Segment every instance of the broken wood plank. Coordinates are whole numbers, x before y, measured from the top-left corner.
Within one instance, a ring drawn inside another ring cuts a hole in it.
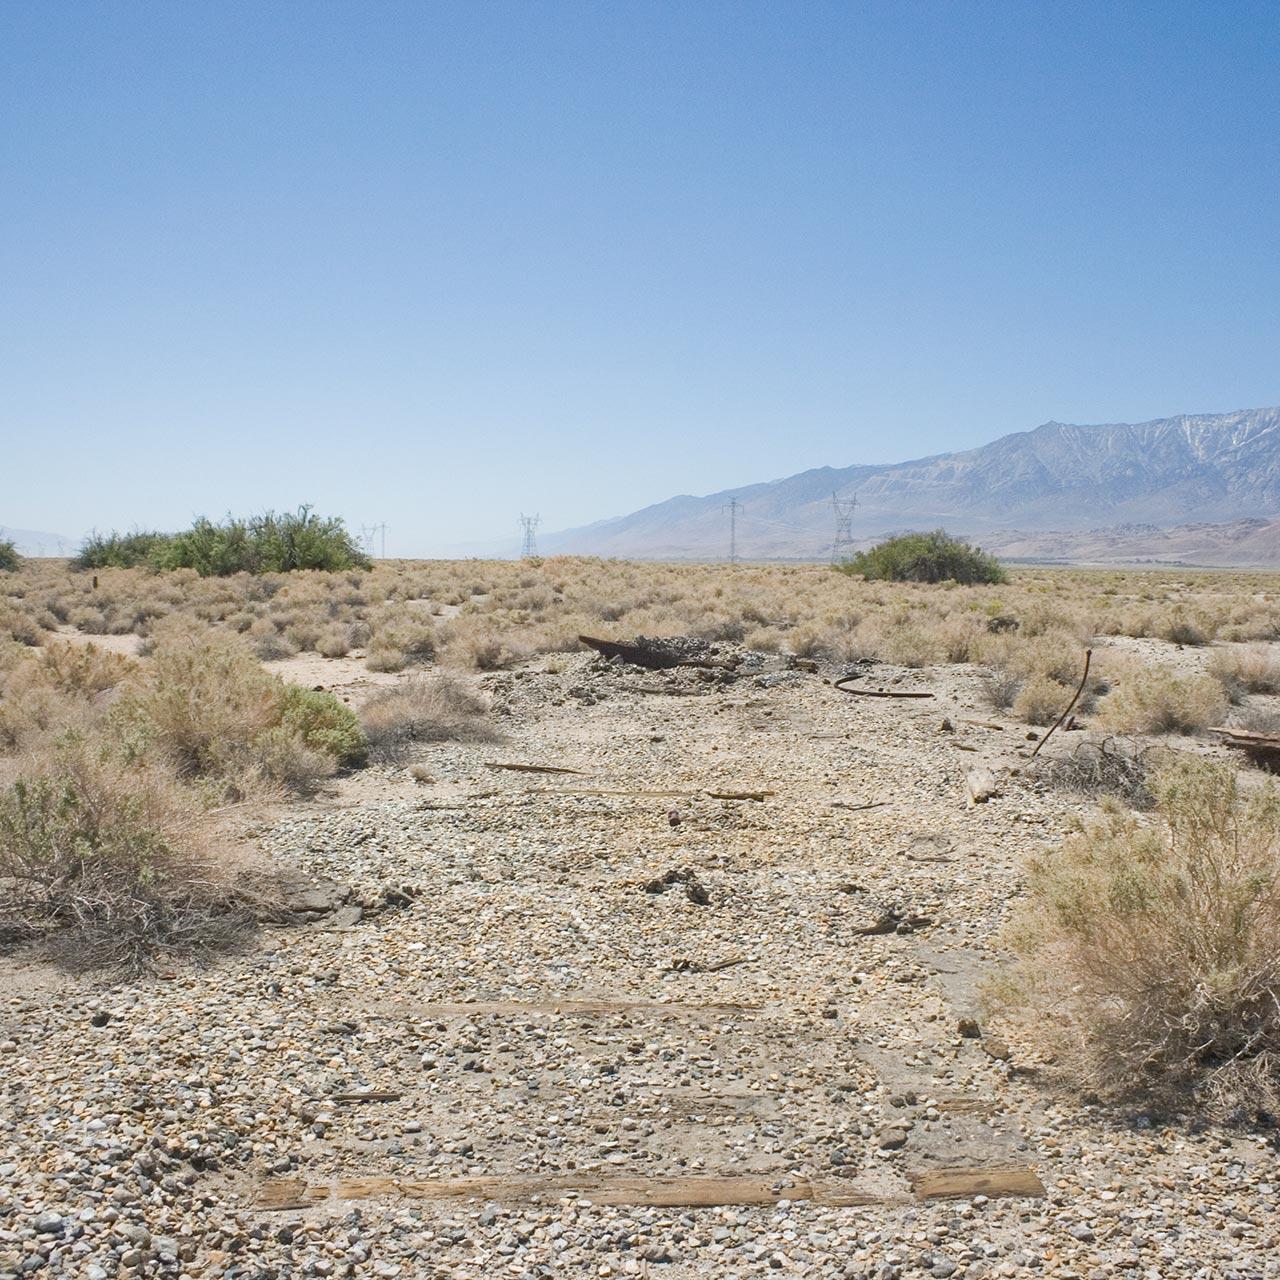
[[[917,1196],[922,1199],[967,1198],[983,1194],[989,1198],[1018,1197],[1043,1198],[1046,1193],[1043,1183],[1029,1166],[1009,1168],[955,1167],[947,1169],[908,1171],[907,1176]]]
[[[977,727],[995,731],[1004,731],[1005,726],[999,724],[978,720],[966,719],[962,719],[958,722],[966,726]]]
[[[838,801],[833,801],[831,807],[834,809],[839,809],[854,812],[870,810],[880,807],[888,807],[892,802],[885,801],[854,804]]]
[[[559,766],[520,763],[516,762],[486,762],[485,767],[494,770],[502,770],[531,773],[562,774],[582,774],[583,770]]]
[[[908,1203],[905,1196],[866,1189],[846,1180],[815,1182],[783,1175],[669,1175],[635,1176],[583,1173],[564,1175],[478,1175],[429,1179],[400,1179],[384,1176],[354,1177],[313,1184],[297,1178],[269,1179],[258,1188],[257,1208],[268,1211],[308,1209],[329,1201],[379,1199],[460,1200],[510,1202],[535,1202],[551,1198],[578,1197],[600,1205],[681,1208],[729,1206],[768,1206],[784,1199],[834,1207]]]
[[[1209,731],[1221,735],[1226,746],[1243,751],[1250,760],[1257,764],[1273,767],[1280,764],[1280,734],[1225,726],[1212,727]]]
[[[736,956],[718,961],[700,961],[691,958],[677,957],[667,966],[666,972],[681,972],[712,973],[747,962],[748,956]]]
[[[329,1100],[340,1103],[394,1102],[400,1100],[402,1093],[395,1091],[365,1090],[367,1091],[340,1092],[329,1094]]]
[[[638,790],[585,788],[565,789],[539,788],[525,788],[522,794],[531,795],[556,796],[653,798],[695,798],[703,793],[693,791],[666,789]]]
[[[662,695],[705,698],[711,695],[711,691],[703,689],[692,689],[676,686],[667,687],[657,686],[630,686],[630,691],[643,694],[656,695]]]
[[[777,793],[771,790],[751,791],[713,791],[709,790],[704,793],[711,799],[730,801],[747,801],[762,802],[769,797],[773,796]]]
[[[305,1208],[330,1199],[341,1201],[398,1197],[431,1200],[531,1201],[534,1197],[575,1195],[598,1204],[664,1207],[708,1207],[724,1205],[770,1205],[781,1199],[813,1199],[813,1189],[808,1182],[757,1176],[596,1176],[582,1174],[565,1176],[472,1176],[417,1180],[386,1177],[349,1178],[310,1186],[299,1179],[272,1179],[263,1184],[258,1195],[258,1208],[269,1210]]]

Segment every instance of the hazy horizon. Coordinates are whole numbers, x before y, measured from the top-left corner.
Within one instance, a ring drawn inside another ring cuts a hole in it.
[[[545,532],[581,526],[683,494],[706,494],[820,467],[904,460],[973,447],[1044,422],[1123,422],[1280,404],[1275,297],[1280,280],[1272,199],[1280,142],[1271,102],[1280,12],[1265,4],[1108,6],[751,4],[614,8],[388,3],[12,6],[0,11],[0,259],[7,284],[0,310],[1,524],[78,537],[90,528],[183,527],[194,517],[311,504],[360,525],[386,522],[389,555],[423,555],[518,539],[517,514],[539,511]]]

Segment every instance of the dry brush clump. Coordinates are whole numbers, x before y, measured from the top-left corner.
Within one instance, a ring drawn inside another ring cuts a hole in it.
[[[1234,704],[1240,704],[1246,694],[1280,694],[1280,653],[1271,646],[1259,642],[1237,646],[1222,647],[1215,650],[1208,664],[1208,670],[1220,683],[1229,700]]]
[[[374,760],[400,761],[413,744],[444,741],[495,741],[499,736],[487,719],[488,704],[455,678],[441,674],[432,676],[415,676],[373,694],[361,708],[360,720]]]
[[[1023,1023],[1024,1032],[1049,1047],[1062,1071],[1080,1084],[1110,1096],[1175,1106],[1193,1103],[1218,1111],[1280,1114],[1280,792],[1271,784],[1244,790],[1231,767],[1203,760],[1181,759],[1160,770],[1152,786],[1156,808],[1150,820],[1113,804],[1069,836],[1061,849],[1036,859],[1029,868],[1027,900],[1011,925],[1010,939],[1019,961],[996,999]]]
[[[1173,733],[1195,734],[1221,722],[1226,713],[1226,697],[1218,681],[1207,675],[1178,673],[1167,667],[1141,667],[1131,663],[1117,679],[1114,688],[1100,705],[1098,720],[1102,727],[1116,733],[1155,735]]]
[[[354,713],[330,694],[285,684],[263,668],[242,642],[226,633],[175,631],[167,632],[157,644],[140,685],[123,698],[117,715],[148,747],[163,753],[179,776],[214,783],[229,798],[242,798],[265,784],[278,783],[303,792],[339,768],[362,764],[368,749]]]
[[[1078,744],[1067,754],[1046,764],[1046,774],[1051,782],[1064,791],[1093,799],[1112,797],[1133,809],[1146,810],[1154,803],[1150,782],[1158,757],[1154,748],[1137,739],[1111,736],[1098,740],[1087,740]]]
[[[243,936],[265,892],[266,878],[249,874],[217,840],[219,810],[229,802],[289,787],[305,791],[340,766],[363,762],[368,746],[352,711],[330,695],[283,683],[265,671],[241,641],[227,632],[166,629],[157,637],[153,657],[141,663],[85,645],[54,643],[41,652],[0,646],[0,940],[38,943],[69,966],[137,968],[161,955],[227,945]]]
[[[36,943],[49,955],[75,970],[106,966],[133,972],[167,955],[192,953],[236,944],[252,929],[256,911],[266,893],[265,881],[236,866],[225,849],[218,848],[209,818],[190,792],[159,764],[126,757],[101,738],[66,739],[0,793],[0,937],[9,942]]]

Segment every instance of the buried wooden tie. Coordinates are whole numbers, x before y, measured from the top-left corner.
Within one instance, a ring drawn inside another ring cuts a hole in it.
[[[917,1196],[921,1199],[967,1198],[983,1195],[989,1198],[1012,1197],[1044,1197],[1046,1193],[1044,1185],[1034,1171],[1025,1166],[1012,1167],[958,1167],[929,1170],[909,1171],[907,1175]]]
[[[290,1210],[311,1207],[330,1201],[395,1198],[434,1200],[487,1200],[516,1202],[571,1195],[603,1205],[668,1207],[751,1206],[772,1204],[784,1199],[835,1207],[903,1203],[904,1196],[864,1189],[845,1181],[811,1182],[800,1178],[724,1175],[584,1176],[477,1176],[431,1179],[403,1179],[381,1176],[348,1178],[314,1185],[297,1178],[270,1179],[261,1186],[257,1206],[265,1210]],[[907,1175],[917,1199],[961,1198],[982,1195],[989,1197],[1043,1197],[1046,1189],[1030,1168],[957,1168],[912,1172]]]

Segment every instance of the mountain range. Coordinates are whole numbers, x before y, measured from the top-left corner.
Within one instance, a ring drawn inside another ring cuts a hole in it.
[[[1052,530],[1061,535],[1059,553],[1026,558],[1081,559],[1071,548],[1119,527],[1117,540],[1129,543],[1135,559],[1150,534],[1181,526],[1184,534],[1162,550],[1198,554],[1195,527],[1280,517],[1280,407],[1215,414],[1184,415],[1135,424],[1074,425],[1055,422],[1005,436],[981,447],[894,464],[815,468],[793,476],[699,497],[679,496],[632,513],[539,539],[543,552],[662,559],[723,559],[729,544],[729,504],[737,502],[737,550],[744,559],[811,559],[829,556],[836,522],[831,498],[857,499],[851,527],[857,546],[899,529],[941,527],[981,539],[994,550]],[[1246,538],[1280,551],[1280,538],[1260,538],[1252,525],[1248,530],[1202,536],[1212,554]],[[1270,553],[1258,560],[1208,560],[1204,563],[1278,563]]]
[[[0,541],[11,541],[20,555],[34,557],[60,557],[74,555],[78,545],[72,540],[57,533],[0,526]]]

